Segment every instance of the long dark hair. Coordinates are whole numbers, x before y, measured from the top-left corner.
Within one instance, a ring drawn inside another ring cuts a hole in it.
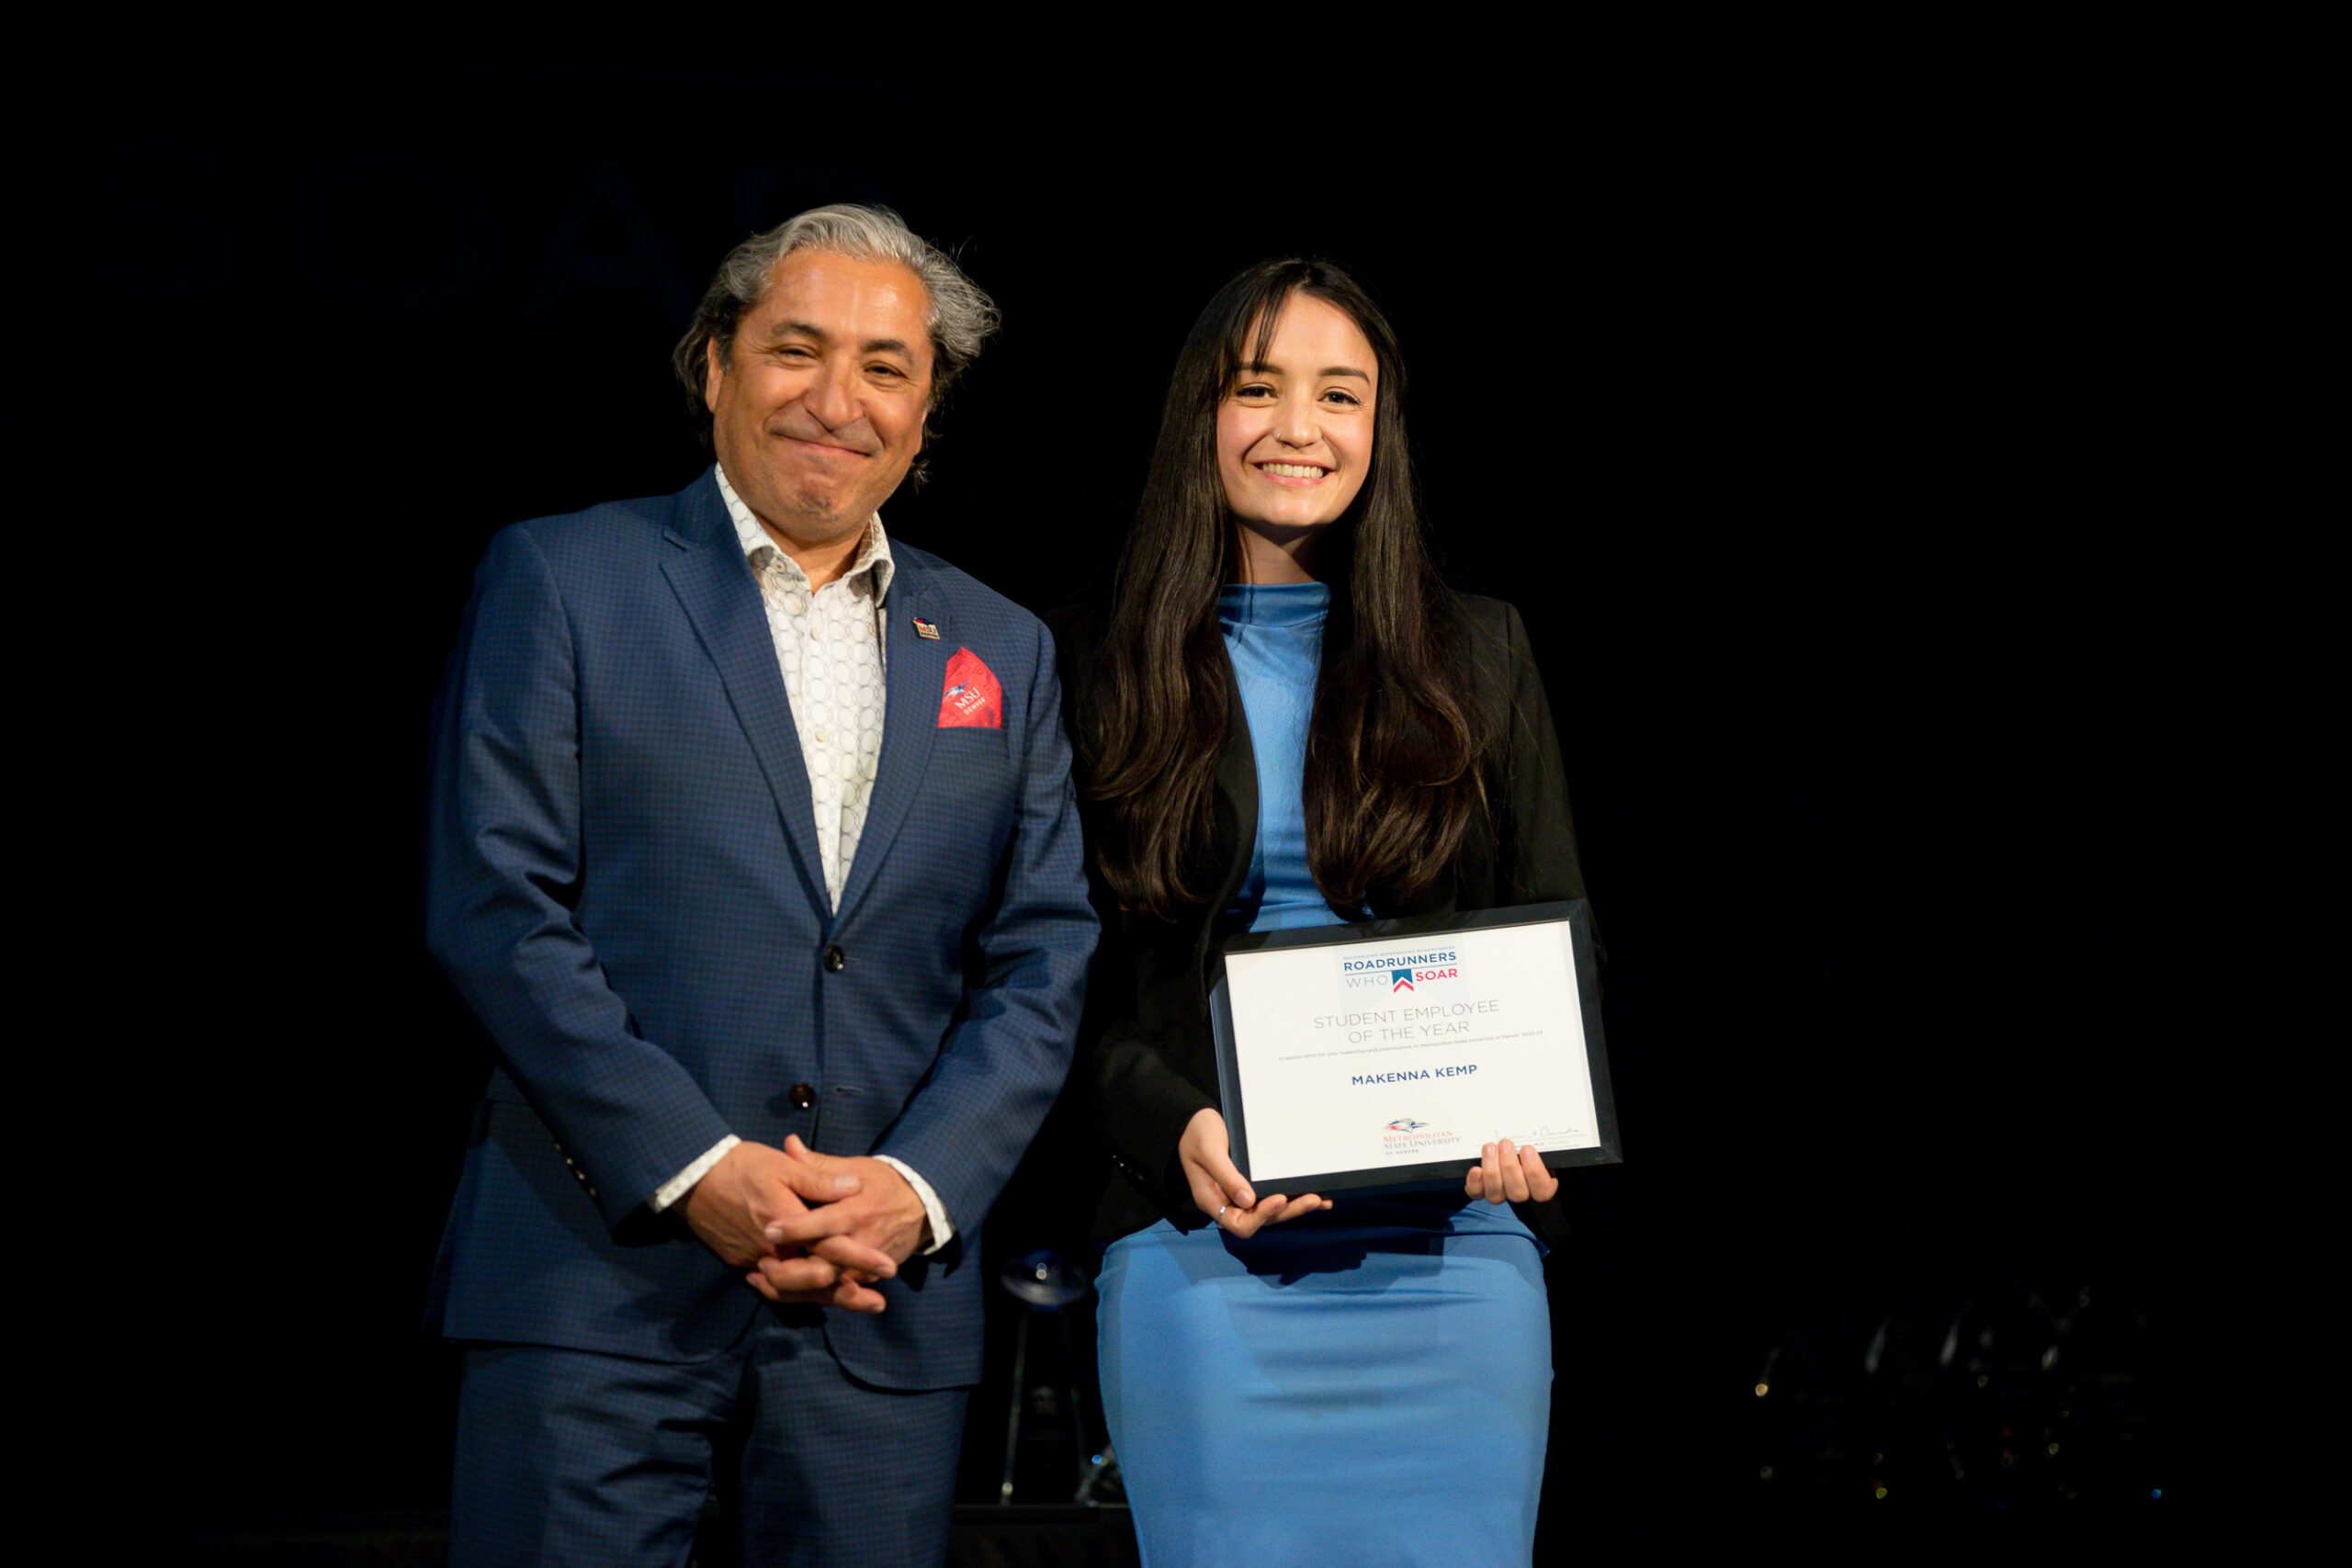
[[[1303,787],[1309,864],[1318,888],[1338,909],[1407,897],[1428,886],[1450,862],[1482,792],[1472,717],[1464,704],[1459,616],[1427,556],[1404,423],[1405,375],[1393,327],[1364,289],[1335,265],[1285,258],[1259,264],[1225,284],[1193,322],[1174,371],[1146,486],[1115,571],[1104,647],[1081,679],[1076,735],[1088,798],[1097,803],[1099,866],[1122,907],[1169,919],[1216,892],[1202,882],[1214,776],[1229,720],[1227,662],[1216,606],[1240,547],[1216,457],[1216,412],[1244,365],[1266,358],[1283,307],[1298,293],[1327,301],[1349,316],[1373,346],[1377,370],[1374,452],[1364,486],[1319,546],[1318,569],[1333,589],[1309,730]]]

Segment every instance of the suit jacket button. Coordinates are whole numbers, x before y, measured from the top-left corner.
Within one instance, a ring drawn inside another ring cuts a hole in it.
[[[816,1100],[816,1092],[811,1085],[804,1082],[795,1084],[788,1091],[790,1101],[796,1107],[804,1111],[812,1107]]]
[[[846,955],[842,949],[837,945],[827,947],[822,957],[822,964],[825,970],[830,973],[840,973],[846,965]]]

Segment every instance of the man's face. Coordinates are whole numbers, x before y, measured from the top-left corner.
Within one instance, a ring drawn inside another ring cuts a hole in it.
[[[792,252],[774,267],[764,297],[741,321],[729,352],[710,344],[705,399],[713,417],[715,450],[731,485],[754,513],[788,545],[820,547],[858,531],[899,484],[921,448],[933,369],[926,289],[912,271],[895,262],[854,259],[819,249]]]

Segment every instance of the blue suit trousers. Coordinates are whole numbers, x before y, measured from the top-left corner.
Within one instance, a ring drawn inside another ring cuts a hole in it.
[[[817,1308],[763,1309],[739,1342],[716,1357],[683,1365],[539,1346],[473,1343],[465,1347],[452,1499],[451,1562],[461,1568],[563,1564],[567,1568],[684,1568],[707,1497],[716,1485],[747,1564],[930,1568],[944,1562],[967,1390],[884,1391],[852,1377],[826,1347]]]

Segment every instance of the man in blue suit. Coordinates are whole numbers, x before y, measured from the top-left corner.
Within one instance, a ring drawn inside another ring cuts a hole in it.
[[[495,1055],[435,1275],[434,1322],[465,1349],[451,1528],[458,1562],[683,1563],[713,1483],[729,1493],[750,1562],[914,1563],[942,1559],[966,1394],[982,1368],[978,1229],[1065,1077],[1093,936],[1050,639],[1037,620],[938,558],[887,538],[877,511],[920,454],[929,413],[994,325],[993,306],[949,259],[882,209],[837,206],[800,215],[729,254],[679,351],[679,371],[709,417],[717,465],[679,493],[514,525],[496,536],[481,569],[436,713],[429,822],[428,942],[488,1032]]]

